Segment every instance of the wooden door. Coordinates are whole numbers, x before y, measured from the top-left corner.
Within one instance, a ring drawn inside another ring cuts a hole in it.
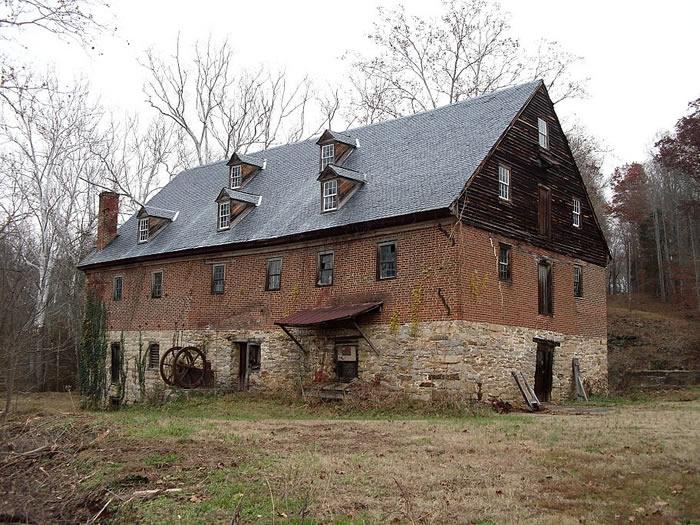
[[[248,343],[239,343],[239,391],[244,391],[248,390],[248,385],[249,369],[248,362],[249,364],[248,351]]]
[[[543,342],[537,342],[537,348],[536,365],[534,387],[535,394],[539,400],[545,402],[550,401],[552,388],[553,376],[553,345]]]

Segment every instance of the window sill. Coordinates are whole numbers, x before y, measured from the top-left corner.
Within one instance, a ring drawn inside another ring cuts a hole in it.
[[[333,285],[333,283],[327,283],[325,284],[316,282],[316,287],[329,287]]]
[[[379,277],[378,276],[377,281],[389,281],[397,279],[397,276],[392,276],[394,277]]]

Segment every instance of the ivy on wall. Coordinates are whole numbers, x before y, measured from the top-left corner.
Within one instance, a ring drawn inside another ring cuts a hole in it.
[[[106,324],[106,310],[104,304],[97,296],[90,294],[87,298],[79,355],[79,383],[82,407],[95,409],[104,407],[107,392],[107,378],[106,359],[107,355]]]

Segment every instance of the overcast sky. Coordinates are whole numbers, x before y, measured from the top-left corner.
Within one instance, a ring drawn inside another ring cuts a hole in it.
[[[559,41],[567,50],[583,57],[582,70],[590,78],[588,99],[561,103],[556,109],[564,119],[577,119],[612,150],[604,166],[609,169],[623,162],[642,160],[660,130],[669,129],[684,112],[689,101],[700,96],[700,69],[697,54],[700,49],[700,1],[540,0],[504,0],[500,3],[511,14],[513,30],[526,44],[542,38]],[[229,37],[241,64],[249,66],[262,62],[286,68],[291,75],[300,76],[307,73],[317,82],[332,81],[342,75],[346,65],[339,59],[346,50],[366,50],[370,44],[366,36],[376,15],[377,0],[358,0],[347,2],[247,0],[236,1],[119,0],[112,2],[112,13],[117,30],[114,36],[101,36],[98,40],[99,52],[86,53],[74,45],[64,45],[48,38],[32,37],[30,49],[23,57],[35,65],[53,64],[62,76],[85,76],[103,102],[116,110],[147,110],[142,92],[144,73],[137,60],[149,46],[166,53],[172,51],[178,31],[187,42],[208,36]],[[404,0],[409,11],[426,15],[438,13],[441,6],[439,0]]]

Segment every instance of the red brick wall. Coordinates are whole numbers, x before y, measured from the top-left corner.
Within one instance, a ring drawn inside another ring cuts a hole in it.
[[[605,336],[605,270],[599,267],[584,264],[584,298],[573,299],[572,260],[513,242],[513,283],[499,286],[495,259],[488,233],[468,226],[455,226],[444,220],[442,229],[432,222],[403,231],[379,232],[318,243],[290,246],[285,249],[212,258],[203,257],[167,262],[147,263],[106,270],[88,272],[89,283],[103,295],[108,311],[108,326],[114,330],[133,330],[271,328],[276,320],[299,309],[320,305],[378,300],[384,301],[384,310],[365,319],[371,322],[401,322],[459,319],[541,328],[565,333]],[[554,317],[537,316],[537,255],[553,255],[554,297]],[[387,240],[397,241],[398,275],[394,280],[376,281],[376,244]],[[317,253],[333,249],[335,256],[334,285],[327,287],[316,287]],[[265,291],[266,259],[283,256],[281,291]],[[211,295],[211,267],[213,262],[226,262],[226,289],[223,295]],[[153,299],[149,296],[152,271],[164,270],[163,298]],[[112,278],[117,275],[124,277],[123,300],[112,301]],[[446,237],[452,231],[455,245]]]
[[[117,228],[119,208],[119,194],[109,191],[105,191],[99,194],[98,227],[96,243],[96,249],[100,250],[107,246],[115,237],[117,233]]]

